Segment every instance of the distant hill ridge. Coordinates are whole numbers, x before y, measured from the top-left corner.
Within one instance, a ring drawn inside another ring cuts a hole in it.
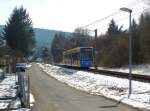
[[[53,37],[54,39],[55,34],[61,32],[65,34],[65,36],[68,36],[72,34],[69,32],[65,32],[54,30],[44,29],[38,28],[34,28],[36,42],[36,46],[37,48],[40,47],[44,46],[45,47],[49,47],[50,48],[52,43]],[[4,26],[2,25],[0,25],[0,32],[3,30]]]

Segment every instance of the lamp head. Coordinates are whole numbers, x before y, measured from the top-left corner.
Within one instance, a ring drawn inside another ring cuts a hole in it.
[[[130,13],[132,12],[132,10],[128,8],[123,7],[119,9],[122,11],[124,11]]]

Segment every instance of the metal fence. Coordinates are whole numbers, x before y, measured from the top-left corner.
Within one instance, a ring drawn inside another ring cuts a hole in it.
[[[0,109],[0,111],[7,111],[16,110],[22,107],[23,108],[30,108],[30,80],[28,75],[24,72],[16,72],[16,83],[17,93],[15,97],[8,97],[0,98],[0,101],[4,101],[3,100],[7,102],[8,103],[7,108],[3,109]],[[18,97],[20,98],[21,102],[21,106],[19,107],[14,107],[15,102]],[[4,72],[1,76],[0,74],[0,78],[5,78],[6,74]]]
[[[18,72],[17,76],[18,74],[18,78],[19,92],[19,96],[21,100],[21,103],[22,107],[29,108],[30,106],[30,80],[28,74],[27,76],[25,72]]]

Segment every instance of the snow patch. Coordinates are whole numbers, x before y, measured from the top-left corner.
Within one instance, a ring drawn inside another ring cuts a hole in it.
[[[35,102],[35,101],[34,97],[32,93],[30,93],[30,106],[33,107],[33,106]]]
[[[146,65],[135,65],[137,66],[133,65],[132,68],[132,72],[136,74],[149,75],[150,75],[150,65],[148,64]],[[107,70],[120,72],[124,72],[128,73],[129,71],[129,67],[117,68],[108,68],[98,67],[98,69]]]

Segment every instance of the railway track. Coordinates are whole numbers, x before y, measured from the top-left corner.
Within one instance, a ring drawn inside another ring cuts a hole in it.
[[[129,73],[121,72],[112,71],[106,70],[99,70],[93,69],[89,69],[86,71],[92,72],[98,74],[100,74],[105,75],[118,77],[123,78],[129,78]],[[135,74],[132,73],[132,79],[135,80],[145,82],[150,82],[150,76],[147,75]]]
[[[103,75],[112,76],[118,77],[121,78],[129,78],[129,73],[122,72],[112,71],[106,70],[92,69],[85,69],[74,67],[67,67],[62,65],[58,65],[65,68],[68,68],[78,70],[90,72]],[[134,80],[144,82],[150,82],[150,76],[147,75],[137,74],[132,73],[132,80]]]

